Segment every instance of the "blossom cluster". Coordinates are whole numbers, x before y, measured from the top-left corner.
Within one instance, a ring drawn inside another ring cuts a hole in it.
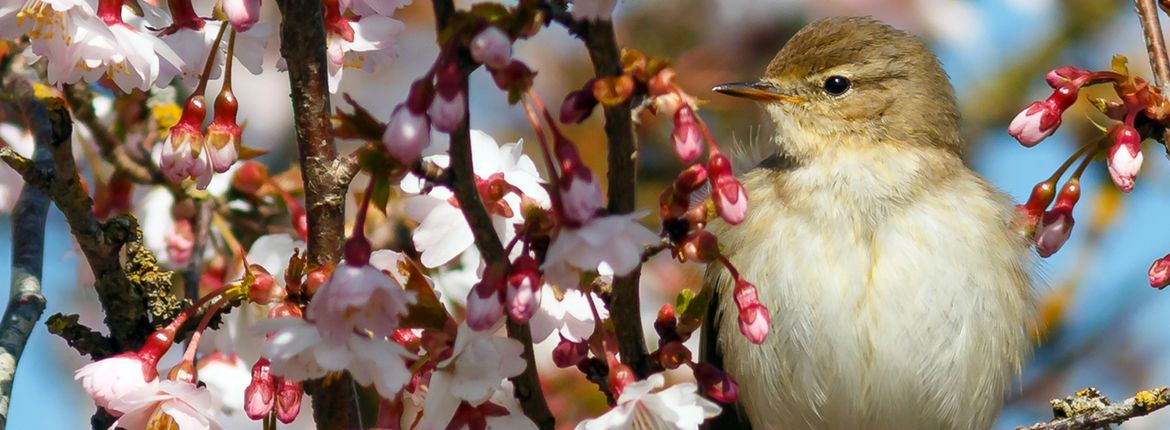
[[[1104,154],[1110,178],[1117,189],[1125,193],[1133,191],[1144,160],[1142,143],[1147,140],[1160,140],[1170,121],[1170,103],[1160,89],[1140,77],[1130,74],[1124,56],[1114,56],[1112,70],[1090,71],[1068,66],[1051,70],[1046,77],[1046,82],[1054,91],[1047,99],[1033,103],[1020,112],[1010,123],[1007,132],[1026,147],[1032,147],[1054,133],[1061,124],[1063,115],[1075,104],[1083,88],[1096,85],[1110,85],[1117,99],[1095,98],[1089,100],[1093,107],[1113,123],[1101,127],[1103,135],[1079,148],[1049,178],[1035,185],[1027,202],[1018,206],[1021,232],[1034,239],[1036,250],[1043,258],[1053,255],[1069,240],[1075,223],[1072,213],[1081,193],[1080,177],[1097,154]],[[1156,288],[1163,288],[1170,284],[1169,256],[1154,261],[1149,270],[1149,283]],[[1078,159],[1080,163],[1064,184],[1057,190],[1058,181]]]

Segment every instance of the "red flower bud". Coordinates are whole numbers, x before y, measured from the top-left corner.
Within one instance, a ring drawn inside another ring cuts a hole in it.
[[[253,420],[260,420],[266,417],[274,407],[276,390],[273,376],[270,372],[269,360],[261,357],[254,365],[252,369],[252,378],[245,390],[244,399],[244,409],[248,417]]]
[[[562,336],[560,341],[554,349],[552,353],[553,362],[559,368],[566,368],[575,366],[588,356],[589,349],[587,342],[573,342],[566,339]]]
[[[692,358],[691,351],[680,341],[676,340],[665,343],[658,351],[659,361],[665,369],[676,369],[682,365],[690,362]]]
[[[714,400],[724,404],[734,404],[738,399],[738,386],[732,378],[724,372],[708,363],[698,363],[693,369],[696,381],[706,396]]]
[[[1122,191],[1127,193],[1132,191],[1135,185],[1135,179],[1141,168],[1143,160],[1140,144],[1142,139],[1137,130],[1133,127],[1124,123],[1120,123],[1113,127],[1112,137],[1114,142],[1109,151],[1107,161],[1108,168],[1112,181]]]
[[[770,319],[767,308],[758,301],[758,293],[755,286],[741,279],[737,281],[734,293],[734,297],[739,313],[739,328],[742,334],[751,342],[758,345],[763,343],[770,331]]]
[[[672,144],[677,154],[684,163],[692,163],[702,152],[702,141],[699,126],[691,107],[687,105],[683,105],[677,109],[674,115],[674,129],[672,133]]]
[[[1152,288],[1162,289],[1170,285],[1170,253],[1160,259],[1154,261],[1148,272],[1149,282]]]
[[[1051,101],[1033,103],[1023,110],[1013,119],[1008,128],[1008,133],[1026,147],[1034,146],[1050,135],[1060,126],[1063,109],[1059,108]]]
[[[573,91],[566,95],[561,107],[559,118],[562,123],[569,124],[574,124],[581,123],[590,116],[592,111],[599,102],[593,95],[591,88],[592,83],[587,83],[588,89]]]
[[[527,322],[540,306],[541,294],[541,289],[539,263],[532,256],[525,255],[518,258],[511,266],[506,282],[506,306],[509,316],[518,323],[523,324]]]
[[[277,384],[277,389],[275,398],[276,418],[281,422],[285,424],[289,424],[293,422],[299,413],[301,406],[302,397],[303,392],[300,383],[286,378],[276,378]]]

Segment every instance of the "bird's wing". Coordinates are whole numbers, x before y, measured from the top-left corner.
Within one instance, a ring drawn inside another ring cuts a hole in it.
[[[708,302],[700,335],[700,362],[708,363],[723,371],[723,357],[718,345],[720,301],[722,295],[718,288],[725,288],[728,282],[724,282],[727,276],[722,267],[717,264],[709,265],[707,273],[704,277],[704,288],[709,290],[710,297]],[[744,411],[739,403],[728,405],[715,401],[723,407],[721,414],[707,421],[702,428],[710,430],[736,429],[751,430],[751,425]]]

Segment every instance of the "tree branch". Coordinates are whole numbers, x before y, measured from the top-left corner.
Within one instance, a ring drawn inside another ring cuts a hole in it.
[[[635,208],[635,196],[637,177],[637,146],[631,108],[631,99],[617,106],[604,108],[606,134],[608,145],[607,195],[609,212],[617,214],[631,213]],[[640,311],[639,284],[641,265],[629,275],[615,278],[609,303],[610,314],[615,326],[622,328],[616,332],[621,360],[643,378],[653,371],[645,343]],[[563,1],[551,0],[543,5],[551,17],[584,40],[597,77],[620,76],[623,72],[620,49],[617,43],[612,22],[607,20],[587,22],[577,21],[565,11]]]
[[[1146,45],[1155,79],[1155,84],[1164,90],[1166,86],[1170,84],[1170,61],[1158,17],[1158,8],[1154,0],[1136,0],[1136,8],[1139,15]]]
[[[461,210],[473,233],[475,243],[486,263],[484,278],[495,276],[502,277],[508,266],[509,260],[502,243],[496,233],[489,215],[484,207],[475,183],[469,128],[470,115],[466,115],[450,136],[450,166],[447,170],[447,178]],[[550,430],[555,428],[555,418],[549,409],[541,387],[535,363],[534,351],[530,328],[527,324],[518,324],[505,316],[508,336],[522,344],[524,348],[522,356],[526,363],[524,371],[519,375],[510,379],[514,387],[514,393],[524,412],[539,428]],[[451,0],[434,0],[433,5],[437,26],[437,34],[443,34],[457,11]],[[461,67],[460,87],[464,94],[470,95],[467,76],[475,67],[466,49],[460,47],[457,58]],[[463,109],[468,112],[469,97],[465,97]]]
[[[1100,395],[1096,389],[1090,388],[1077,392],[1075,396],[1052,400],[1054,412],[1063,417],[1049,422],[1017,427],[1017,430],[1093,430],[1124,422],[1133,418],[1147,415],[1170,404],[1170,390],[1164,387],[1139,392],[1134,396],[1116,404],[1109,404],[1108,399]]]
[[[19,362],[25,346],[46,306],[45,298],[41,292],[41,286],[46,219],[50,200],[44,191],[33,186],[25,186],[12,212],[12,267],[9,303],[0,323],[0,430],[6,427],[12,390]],[[40,171],[51,171],[53,162],[49,147],[53,137],[53,125],[48,118],[48,112],[44,105],[32,98],[18,99],[19,108],[28,119],[29,127],[34,136],[35,149],[31,165]]]

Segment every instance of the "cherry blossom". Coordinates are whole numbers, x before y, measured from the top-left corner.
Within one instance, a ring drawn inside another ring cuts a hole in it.
[[[415,246],[421,253],[421,263],[430,269],[445,264],[471,247],[474,241],[471,230],[459,209],[451,204],[453,193],[445,187],[434,187],[430,192],[406,199],[405,208],[406,215],[419,223],[413,234]],[[547,192],[541,185],[542,181],[533,161],[524,154],[522,142],[499,145],[490,135],[478,130],[470,130],[474,174],[481,180],[501,173],[503,181],[517,189],[543,207],[552,205]],[[515,235],[513,226],[524,223],[520,209],[521,197],[514,192],[507,192],[499,202],[511,209],[511,216],[505,216],[498,212],[492,212],[492,220],[497,233],[505,243]],[[403,192],[416,193],[421,191],[420,180],[412,175],[402,180]],[[449,159],[447,155],[435,155],[424,158],[440,166],[446,166]]]
[[[343,343],[355,330],[362,331],[368,330],[378,337],[389,336],[398,325],[398,318],[407,313],[407,306],[416,302],[416,293],[405,291],[399,283],[388,276],[380,269],[368,264],[356,265],[352,262],[343,262],[335,270],[327,282],[318,289],[306,310],[316,323],[323,337],[334,343]]]
[[[700,396],[697,392],[697,386],[692,383],[681,383],[661,390],[665,383],[663,375],[659,373],[651,375],[645,380],[633,382],[623,388],[614,408],[599,417],[582,421],[577,425],[576,430],[643,429],[674,429],[678,430],[697,429],[704,420],[718,415],[721,409],[717,404]]]
[[[397,39],[403,32],[406,27],[402,22],[384,15],[374,14],[350,18],[342,14],[337,0],[326,1],[325,15],[326,27],[328,34],[327,56],[329,61],[329,86],[331,92],[336,92],[345,68],[360,69],[369,72],[398,58]],[[365,8],[370,3],[361,2],[346,2],[351,5]]]
[[[461,402],[465,401],[472,406],[477,406],[489,400],[498,390],[503,379],[521,374],[527,364],[522,357],[523,345],[513,339],[492,335],[495,330],[477,331],[465,324],[460,324],[451,356],[438,364],[438,368],[432,373],[424,408],[424,413],[420,429],[443,429],[450,422]],[[497,330],[503,323],[495,325]]]
[[[641,256],[645,247],[659,241],[658,236],[636,221],[640,214],[629,214],[625,215],[613,215],[595,218],[579,228],[562,228],[548,249],[543,267],[546,272],[546,280],[562,288],[576,287],[576,272],[597,270],[603,264],[609,267],[614,275],[621,276],[627,275],[641,264]]]
[[[110,408],[124,413],[109,429],[124,428],[128,430],[141,430],[161,428],[171,428],[181,430],[217,430],[222,428],[214,418],[214,409],[210,393],[207,388],[197,386],[193,383],[170,380],[163,381],[146,385],[111,402]]]
[[[83,388],[94,401],[98,407],[110,409],[111,403],[124,396],[156,382],[157,378],[156,364],[145,359],[134,353],[123,353],[88,364],[75,372],[74,378],[80,381]],[[122,411],[114,407],[113,412]]]
[[[574,288],[564,290],[561,300],[556,299],[557,295],[551,287],[544,285],[541,294],[543,298],[538,309],[529,322],[531,327],[534,342],[541,342],[556,334],[572,342],[581,342],[586,340],[593,334],[596,324],[593,312],[585,294]],[[602,320],[608,318],[609,314],[602,299],[591,291],[588,295]]]
[[[263,355],[270,360],[272,374],[300,381],[322,377],[331,372],[349,371],[354,380],[363,385],[373,385],[381,396],[393,398],[412,377],[404,360],[416,358],[399,344],[383,339],[366,337],[352,332],[340,344],[325,339],[315,325],[301,318],[288,317],[267,320],[257,324],[256,328],[263,332],[270,332],[271,336],[265,344]]]

